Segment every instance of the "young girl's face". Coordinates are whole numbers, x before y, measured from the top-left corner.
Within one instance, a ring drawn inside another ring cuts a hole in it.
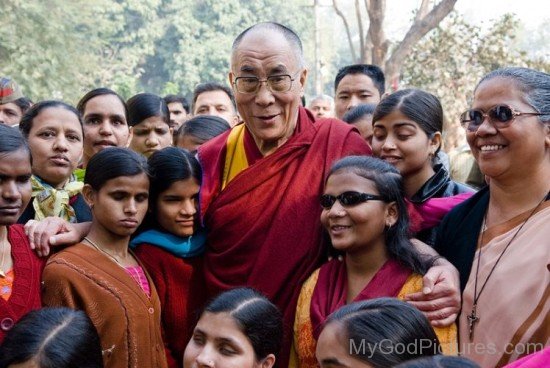
[[[375,122],[373,126],[372,148],[374,155],[390,163],[396,167],[405,178],[422,171],[431,169],[432,164],[431,160],[440,143],[440,135],[436,134],[432,140],[428,136],[416,122],[408,118],[398,110],[395,110],[383,118]]]
[[[350,347],[348,343],[350,340],[345,332],[344,327],[335,321],[326,325],[323,329],[318,340],[316,350],[316,358],[321,368],[330,368],[337,367],[341,368],[362,367],[367,368],[373,366],[350,355]]]
[[[30,155],[28,151],[22,148],[16,151],[0,154],[0,226],[14,224],[29,203],[31,196],[31,185],[30,181],[31,173]]]
[[[93,222],[104,228],[107,232],[119,236],[129,236],[134,233],[137,228],[141,223],[147,211],[148,206],[149,178],[145,173],[141,173],[133,176],[120,176],[109,180],[103,185],[99,191],[93,190],[89,185],[85,185],[83,193],[92,210],[93,216]]]
[[[340,200],[336,200],[330,208],[323,208],[321,215],[321,222],[329,234],[333,245],[335,249],[349,253],[359,252],[377,246],[385,247],[384,234],[385,226],[394,224],[397,217],[395,203],[388,203],[374,199],[352,205],[342,204]],[[325,188],[324,194],[336,197],[344,194],[348,195],[352,192],[379,196],[379,193],[374,182],[347,170],[342,170],[334,173],[328,178]]]
[[[249,340],[239,327],[233,317],[228,313],[224,312],[218,313],[204,312],[197,324],[194,330],[193,335],[185,350],[184,357],[184,368],[212,367],[235,368],[243,368],[270,367],[256,361],[255,353]]]
[[[168,189],[160,193],[156,202],[156,217],[159,224],[162,228],[172,234],[182,237],[186,237],[193,234],[198,205],[199,183],[194,177],[189,179],[181,180],[172,183]]]
[[[131,128],[132,130],[132,136],[130,144],[130,148],[146,157],[150,157],[155,152],[172,144],[172,130],[166,122],[159,116],[154,116],[148,118]]]
[[[33,173],[54,187],[62,187],[70,177],[77,166],[82,156],[83,148],[83,131],[77,116],[73,112],[61,107],[50,107],[42,110],[33,120],[32,126],[29,133],[28,142],[33,158]]]

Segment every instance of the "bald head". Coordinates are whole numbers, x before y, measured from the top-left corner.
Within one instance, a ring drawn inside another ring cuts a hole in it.
[[[305,64],[302,43],[299,37],[294,31],[287,27],[278,23],[272,22],[262,22],[254,25],[248,28],[238,35],[234,41],[232,47],[232,64],[235,53],[243,39],[247,36],[259,34],[264,34],[268,32],[274,32],[283,36],[289,44],[292,49],[299,67],[302,68]]]

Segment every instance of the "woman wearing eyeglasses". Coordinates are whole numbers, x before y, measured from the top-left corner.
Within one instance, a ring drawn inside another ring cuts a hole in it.
[[[526,68],[507,68],[494,71],[485,76],[476,87],[471,109],[462,115],[462,123],[467,132],[467,140],[483,174],[489,178],[489,186],[452,210],[442,223],[435,247],[459,269],[463,291],[462,311],[458,321],[462,353],[482,366],[500,367],[525,355],[533,353],[550,344],[548,321],[550,314],[550,245],[550,200],[550,75]],[[484,350],[475,349],[476,346],[485,346]],[[485,350],[492,347],[492,353]]]
[[[439,99],[432,94],[418,89],[405,89],[396,92],[383,99],[375,109],[373,117],[373,128],[372,147],[374,155],[395,166],[403,177],[405,191],[407,198],[413,205],[410,209],[414,213],[412,227],[416,238],[432,246],[435,242],[437,227],[444,215],[457,204],[470,197],[473,189],[452,181],[448,172],[443,165],[437,162],[437,156],[441,147],[441,133],[443,126],[443,111]]]
[[[420,255],[415,249],[408,235],[409,218],[403,193],[401,176],[395,167],[379,159],[361,156],[349,156],[335,163],[330,172],[321,201],[321,222],[329,234],[333,247],[343,255],[343,259],[334,258],[313,273],[304,284],[299,297],[294,328],[294,367],[318,367],[315,356],[316,342],[324,322],[331,313],[348,303],[381,297],[395,297],[403,299],[405,295],[420,291],[422,287],[422,276],[432,264],[435,259]],[[445,352],[452,352],[456,339],[456,325],[435,329]]]

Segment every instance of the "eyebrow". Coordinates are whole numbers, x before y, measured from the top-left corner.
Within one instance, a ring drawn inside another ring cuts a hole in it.
[[[84,116],[84,119],[94,118],[106,116],[111,117],[115,117],[121,119],[123,119],[123,115],[117,114],[107,114],[95,113],[91,113]]]

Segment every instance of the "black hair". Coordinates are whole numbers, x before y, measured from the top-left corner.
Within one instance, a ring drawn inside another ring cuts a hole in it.
[[[39,310],[32,311],[27,314],[7,333],[3,342],[0,346],[0,367],[4,368],[9,366],[26,362],[33,359],[40,368],[70,368],[74,367],[89,368],[98,368],[103,367],[102,351],[98,334],[89,317],[82,311],[78,311],[67,308],[44,308]]]
[[[354,124],[355,123],[366,116],[373,115],[374,112],[377,105],[375,104],[361,104],[346,112],[342,118],[343,121],[350,124]]]
[[[237,110],[236,103],[234,95],[231,89],[225,85],[219,83],[213,82],[207,82],[205,83],[201,83],[196,86],[193,93],[193,112],[196,107],[196,102],[199,95],[205,92],[220,91],[225,92],[228,96],[236,113]]]
[[[271,354],[277,356],[281,348],[283,335],[283,328],[282,315],[278,308],[259,292],[251,288],[237,288],[222,293],[212,300],[205,309],[205,312],[216,313],[228,313],[235,321],[243,333],[249,340],[254,350],[257,362]]]
[[[274,31],[280,33],[287,41],[292,47],[294,51],[299,67],[304,67],[305,62],[304,61],[303,48],[302,43],[297,33],[288,27],[276,22],[262,22],[254,25],[248,28],[239,34],[234,41],[232,45],[232,56],[236,49],[240,44],[242,40],[249,32],[257,30],[261,32],[262,31]]]
[[[22,149],[26,150],[29,154],[30,159],[30,150],[27,141],[20,132],[17,128],[11,127],[0,123],[0,156],[6,154],[18,151]]]
[[[84,183],[90,185],[95,191],[99,191],[108,180],[123,176],[134,176],[143,173],[148,174],[148,166],[145,157],[127,148],[115,147],[108,147],[94,155],[92,157],[88,163],[84,179]]]
[[[399,363],[419,357],[436,355],[442,353],[439,341],[427,318],[417,308],[395,298],[378,298],[360,302],[352,303],[337,310],[327,319],[324,326],[333,323],[337,323],[343,327],[346,338],[342,340],[349,346],[347,350],[354,358],[378,368],[392,367]]]
[[[182,124],[177,131],[175,135],[176,138],[182,136],[193,136],[203,143],[223,133],[232,127],[228,124],[226,120],[217,116],[207,115],[198,115]]]
[[[128,112],[128,108],[126,103],[122,97],[114,91],[108,88],[100,87],[102,88],[97,88],[90,91],[83,96],[80,100],[77,105],[77,109],[83,117],[87,102],[94,98],[98,96],[108,95],[112,95],[116,97],[122,103],[126,120],[128,120],[129,113]]]
[[[443,128],[443,110],[439,99],[434,95],[428,92],[418,89],[404,89],[393,93],[380,101],[375,110],[373,117],[373,124],[377,121],[397,110],[409,119],[417,123],[430,139],[438,132],[442,132]],[[434,154],[434,158],[441,148],[441,144]]]
[[[183,149],[175,147],[166,147],[154,153],[148,158],[148,163],[150,178],[150,194],[149,196],[150,208],[154,210],[159,195],[170,187],[175,182],[188,179],[193,178],[200,184],[202,179],[202,169],[197,159],[187,151]],[[153,211],[152,216],[157,217]]]
[[[405,266],[420,274],[425,274],[435,260],[433,257],[420,254],[413,245],[410,239],[410,224],[408,211],[406,202],[402,176],[394,166],[380,159],[368,156],[348,156],[334,163],[329,173],[329,177],[339,172],[351,172],[359,176],[372,181],[374,183],[379,194],[388,203],[395,202],[397,209],[397,221],[391,226],[385,228],[385,238],[386,248],[391,258],[396,260]]]
[[[32,100],[26,97],[21,97],[12,102],[19,107],[23,114],[30,108],[33,104]]]
[[[79,122],[82,133],[83,133],[83,124],[81,114],[72,106],[64,102],[55,100],[47,100],[39,102],[28,109],[23,116],[19,125],[19,128],[25,138],[29,138],[28,137],[33,125],[33,120],[44,110],[50,108],[61,108],[74,113],[77,118]]]
[[[452,356],[436,355],[434,356],[421,358],[412,360],[399,364],[394,368],[480,368],[480,366],[474,362],[466,358],[458,356]]]
[[[171,103],[175,103],[176,102],[181,103],[186,113],[190,113],[190,108],[189,103],[185,97],[184,96],[169,94],[171,95],[168,95],[163,98],[167,105]]]
[[[170,117],[169,110],[165,101],[159,96],[149,93],[141,93],[132,97],[127,101],[128,113],[128,125],[132,127],[137,125],[149,118],[159,116],[168,126],[170,123]]]
[[[363,74],[370,78],[371,78],[381,97],[385,92],[385,77],[383,72],[381,68],[375,65],[365,64],[355,64],[346,66],[340,69],[337,73],[334,84],[334,90],[336,91],[338,86],[341,81],[346,75]]]

